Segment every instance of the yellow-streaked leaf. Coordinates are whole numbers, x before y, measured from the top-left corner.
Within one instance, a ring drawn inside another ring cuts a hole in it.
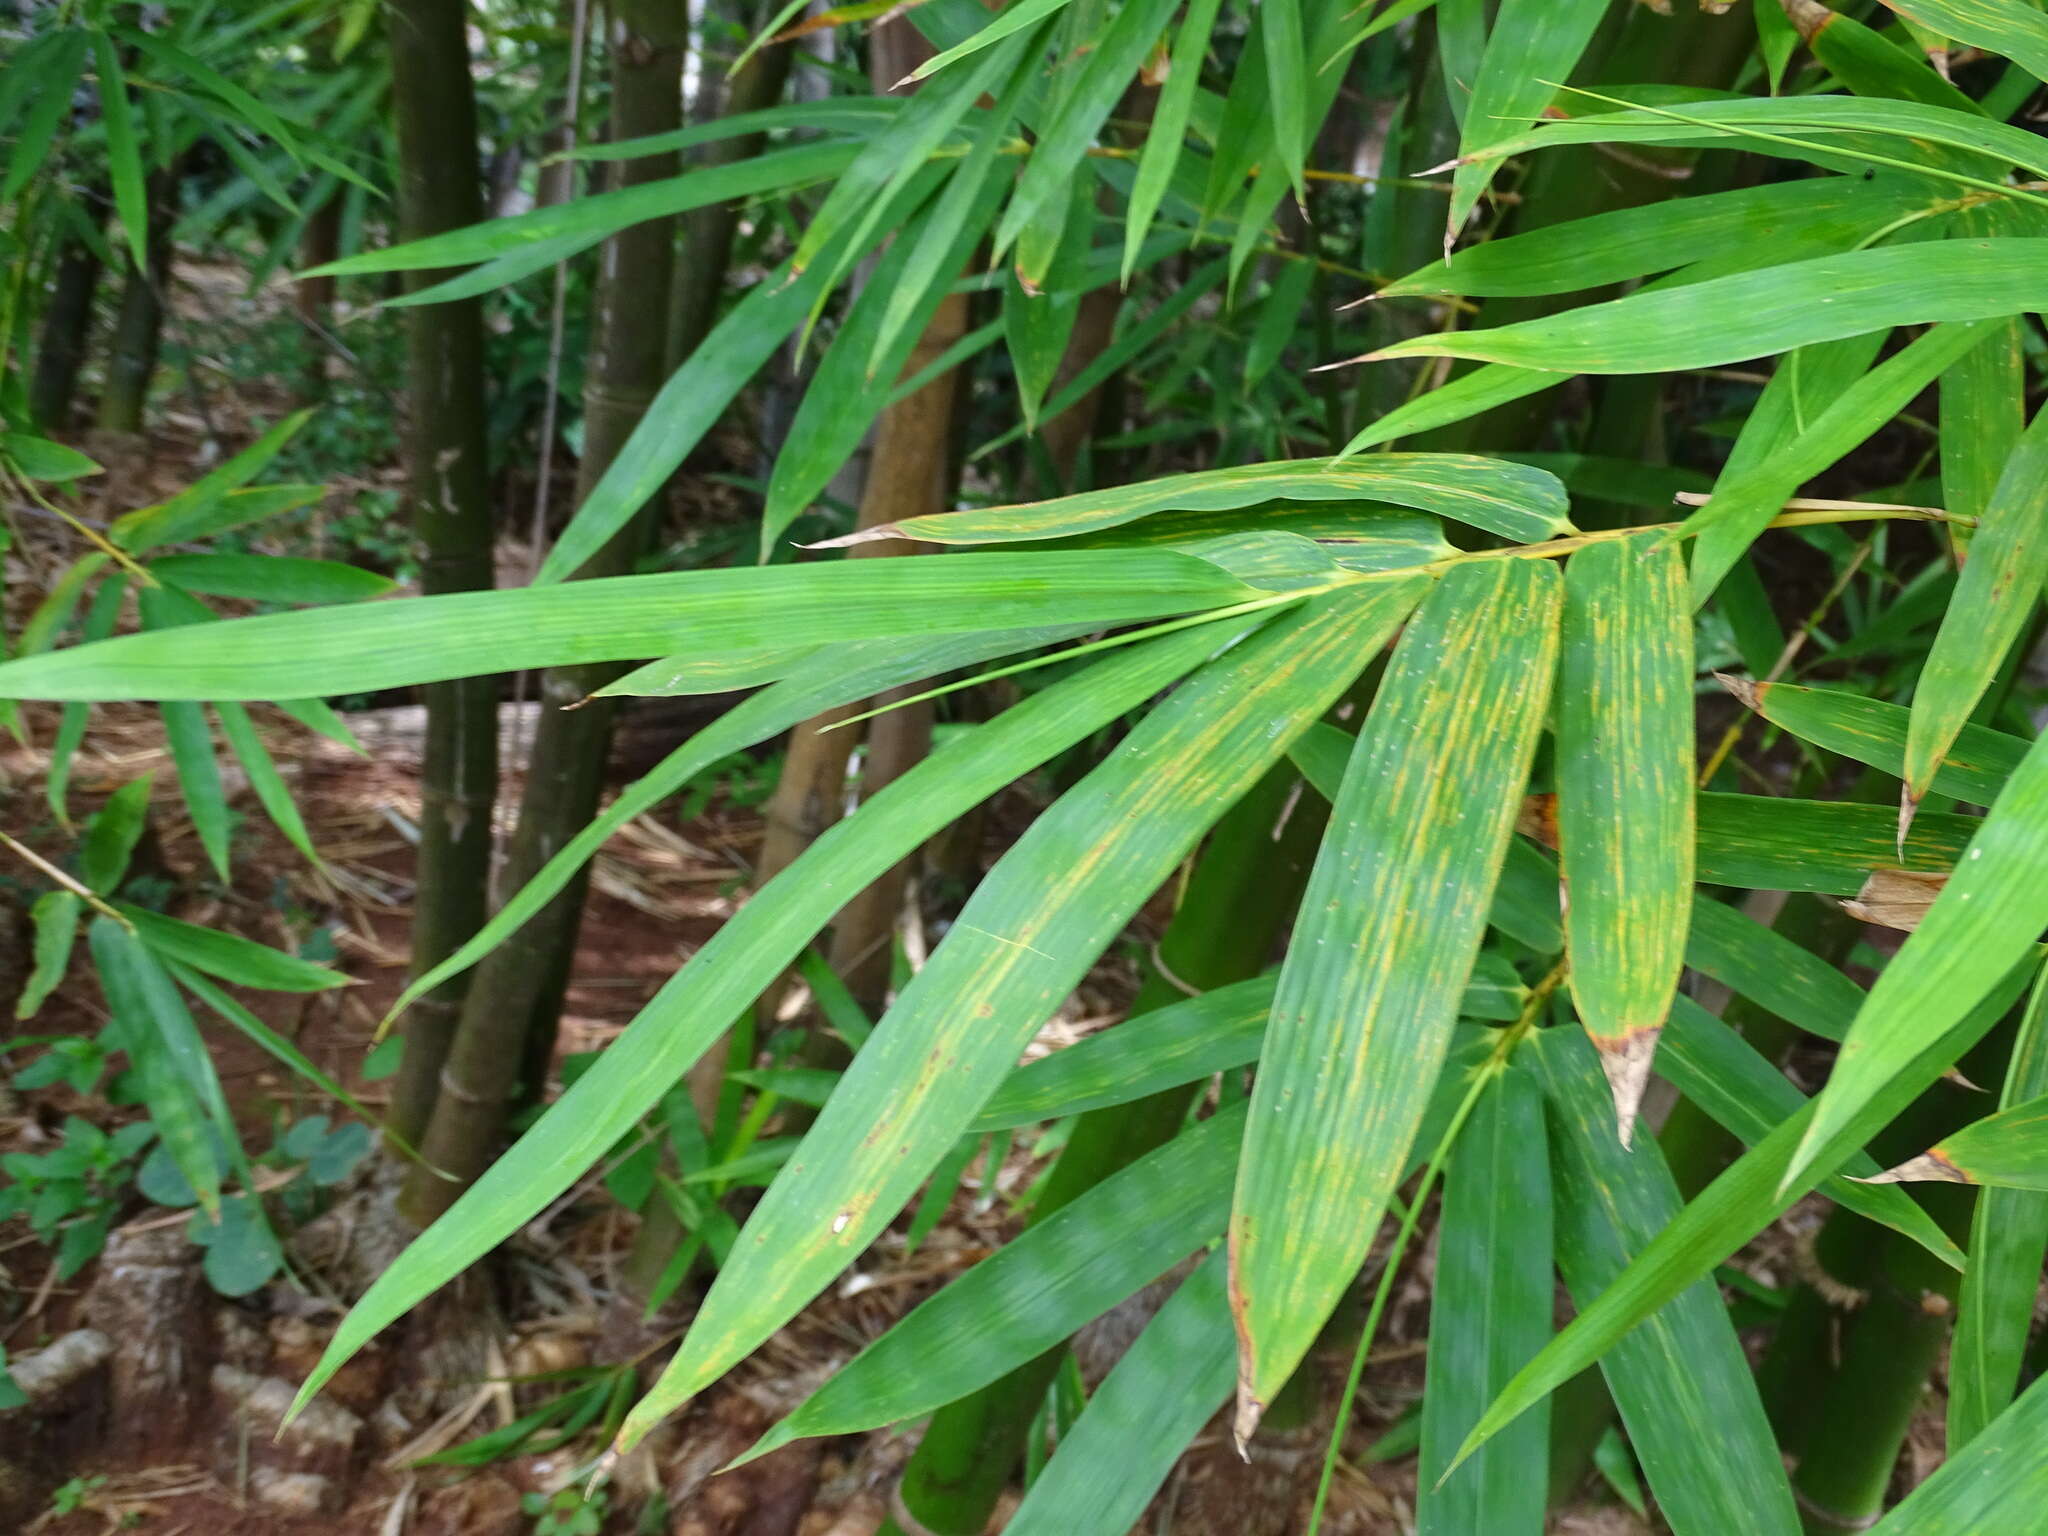
[[[1683,967],[1692,903],[1695,831],[1692,621],[1686,573],[1678,548],[1665,534],[1650,534],[1589,546],[1572,557],[1566,571],[1557,721],[1558,814],[1571,987],[1577,1009],[1612,1087],[1621,1144],[1627,1148],[1661,1028]]]
[[[1295,1370],[1356,1272],[1402,1168],[1475,959],[1542,718],[1556,659],[1561,581],[1547,562],[1507,560],[1463,564],[1446,575],[1400,641],[1348,765],[1277,987],[1235,1199],[1230,1230],[1232,1302],[1241,1341],[1237,1436],[1247,1439],[1275,1393]]]

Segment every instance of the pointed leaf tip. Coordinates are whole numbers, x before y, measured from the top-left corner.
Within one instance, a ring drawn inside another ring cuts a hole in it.
[[[1624,1150],[1631,1149],[1634,1129],[1650,1073],[1661,1027],[1638,1027],[1617,1038],[1596,1039],[1600,1064],[1609,1084],[1615,1108],[1619,1141]]]
[[[1968,1185],[1976,1181],[1938,1150],[1930,1150],[1873,1176],[1855,1181],[1870,1184],[1890,1184],[1912,1182],[1943,1182]]]

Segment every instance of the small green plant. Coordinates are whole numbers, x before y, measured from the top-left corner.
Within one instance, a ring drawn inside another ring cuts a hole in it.
[[[105,1475],[72,1477],[58,1486],[51,1495],[49,1513],[56,1517],[63,1517],[88,1509],[98,1493],[109,1481]]]
[[[573,1485],[551,1494],[529,1493],[522,1498],[521,1507],[523,1512],[534,1519],[533,1536],[598,1536],[609,1508],[609,1495],[601,1488],[588,1495]]]
[[[60,1145],[45,1154],[19,1152],[0,1155],[0,1169],[8,1178],[0,1187],[0,1219],[23,1216],[37,1238],[56,1247],[57,1279],[68,1279],[99,1254],[136,1173],[136,1161],[157,1135],[157,1128],[147,1120],[123,1126],[110,1133],[75,1115],[65,1117]]]

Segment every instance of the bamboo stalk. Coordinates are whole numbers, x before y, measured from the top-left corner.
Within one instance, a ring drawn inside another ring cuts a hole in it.
[[[464,1005],[443,1073],[443,1089],[422,1143],[424,1162],[412,1171],[401,1199],[408,1216],[424,1222],[439,1214],[490,1163],[510,1100],[532,1065],[550,1057],[587,888],[586,869],[479,967]],[[644,317],[665,312],[674,259],[673,226],[654,219],[621,231],[606,242],[585,392],[585,446],[579,473],[579,502],[596,486],[640,421],[666,376],[664,338]],[[552,669],[539,682],[540,715],[506,876],[514,888],[529,880],[596,813],[615,713],[610,700],[568,710],[624,670],[615,663]],[[621,140],[670,131],[681,122],[680,77],[688,26],[681,8],[651,0],[613,6],[611,43],[613,131]],[[648,512],[644,509],[579,572],[580,578],[629,573],[645,544]],[[619,183],[628,187],[668,178],[676,172],[673,153],[619,162]]]
[[[67,235],[60,248],[48,304],[44,314],[30,392],[30,406],[33,417],[46,431],[60,433],[68,429],[73,413],[77,382],[89,345],[95,298],[104,268],[99,256],[84,240]]]
[[[145,246],[147,269],[136,268],[132,257],[128,258],[96,424],[101,431],[136,435],[144,430],[147,398],[159,359],[166,296],[171,279],[174,255],[171,234],[179,178],[175,169],[158,169],[147,177],[148,231]]]
[[[409,308],[406,315],[410,416],[406,437],[411,512],[424,592],[435,595],[491,586],[493,525],[485,436],[486,415],[481,302],[470,300]],[[413,936],[414,974],[435,965],[471,937],[484,920],[497,770],[497,680],[485,677],[429,685],[422,690],[427,714]],[[400,215],[405,236],[416,238],[477,223],[482,217],[474,97],[462,0],[394,0],[387,10],[400,167]],[[468,982],[460,978],[422,998],[412,1011],[387,1123],[400,1139],[418,1145],[439,1094],[440,1074]],[[409,281],[421,287],[444,274],[417,273]]]

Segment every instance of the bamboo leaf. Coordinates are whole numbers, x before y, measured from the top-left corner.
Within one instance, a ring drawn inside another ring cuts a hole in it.
[[[1803,1030],[1827,1039],[1842,1040],[1865,998],[1864,990],[1832,966],[1769,927],[1722,902],[1699,899],[1692,907],[1692,924],[1685,953],[1686,963]]]
[[[134,555],[165,545],[205,538],[248,521],[246,515],[227,522],[221,515],[223,501],[262,472],[314,414],[309,408],[286,417],[252,444],[164,503],[130,512],[116,519],[109,530],[113,542]],[[251,504],[262,508],[261,516],[287,509],[277,493],[310,491],[317,497],[321,487],[267,487],[272,499]]]
[[[1956,815],[1918,817],[1899,851],[1896,814],[1887,807],[1845,802],[1802,801],[1776,797],[1707,793],[1699,796],[1697,876],[1701,882],[1761,890],[1810,891],[1853,897],[1873,870],[1896,868],[1942,874],[1953,868],[1979,821]]]
[[[1848,249],[1873,230],[1916,211],[1936,206],[1937,194],[1924,184],[1896,176],[1874,179],[1839,176],[1793,180],[1603,212],[1469,246],[1377,290],[1377,299],[1413,296],[1540,296],[1592,289],[1739,252],[1763,253],[1769,261],[1790,242],[1819,239],[1835,249]]]
[[[1077,66],[1078,72],[1056,108],[1045,115],[1031,152],[994,235],[993,245],[998,254],[1009,249],[1042,207],[1063,203],[1076,177],[1085,177],[1084,156],[1177,8],[1177,0],[1130,0],[1109,12],[1109,23]],[[1047,274],[1044,260],[1020,265],[1020,276],[1028,285],[1043,286]]]
[[[1459,994],[1471,970],[1541,722],[1556,656],[1560,580],[1546,562],[1489,561],[1453,567],[1405,630],[1350,760],[1278,982],[1231,1219],[1232,1301],[1241,1340],[1236,1433],[1241,1445],[1307,1351],[1365,1256],[1421,1117],[1424,1091],[1448,1044]]]
[[[1171,550],[1104,550],[871,562],[834,562],[595,579],[551,587],[455,594],[263,615],[187,630],[168,648],[160,635],[135,635],[0,664],[0,695],[36,698],[270,699],[364,691],[511,669],[648,658],[692,649],[707,653],[767,649],[828,624],[836,641],[1085,622],[1098,626],[1231,604],[1259,595],[1207,563]]]
[[[1051,1348],[1221,1234],[1228,1213],[1230,1181],[1244,1124],[1243,1103],[1202,1122],[1101,1182],[1001,1248],[922,1304],[835,1374],[748,1450],[740,1465],[801,1438],[848,1434],[917,1418],[962,1397]]]
[[[1230,1393],[1235,1347],[1225,1287],[1225,1255],[1217,1250],[1183,1281],[1101,1383],[1004,1529],[1013,1536],[1056,1536],[1084,1529],[1123,1530],[1137,1522],[1203,1424]]]
[[[1303,0],[1259,0],[1258,24],[1263,36],[1270,127],[1282,168],[1299,202],[1307,204],[1305,170],[1311,133],[1307,115],[1310,103],[1309,74]]]
[[[80,897],[70,890],[58,889],[41,894],[30,909],[33,923],[32,971],[17,1000],[13,1016],[19,1021],[33,1017],[51,994],[65,979],[76,936],[82,905]]]
[[[1144,241],[1170,186],[1181,157],[1212,29],[1222,0],[1191,0],[1172,47],[1167,74],[1141,154],[1136,178],[1128,198],[1121,277],[1127,287]]]
[[[1803,1528],[1746,1358],[1715,1286],[1700,1280],[1683,1289],[1608,1352],[1602,1370],[1652,1490],[1675,1536],[1735,1536],[1735,1532],[1793,1536]],[[1607,1133],[1608,1103],[1588,1045],[1570,1032],[1551,1030],[1534,1040],[1532,1054],[1543,1081],[1550,1121],[1559,1269],[1580,1308],[1610,1287],[1679,1213],[1681,1200],[1654,1142],[1626,1152]]]
[[[1833,396],[1792,440],[1745,468],[1721,476],[1710,500],[1687,519],[1683,529],[1697,535],[1692,572],[1694,602],[1702,604],[1733,564],[1805,481],[1837,462],[1887,424],[1933,381],[2004,329],[2008,322],[1981,320],[1969,324],[1937,326]]]
[[[383,595],[395,589],[397,582],[376,572],[334,561],[270,555],[197,554],[162,557],[149,563],[152,575],[191,592],[284,604],[319,604],[358,601]]]
[[[80,854],[80,873],[87,887],[99,895],[109,895],[118,888],[146,826],[153,776],[146,774],[116,789],[89,821]]]
[[[1421,583],[1405,582],[1365,596],[1323,598],[1279,619],[1174,691],[1109,758],[1032,825],[972,896],[962,915],[860,1052],[794,1160],[753,1213],[733,1263],[721,1270],[677,1356],[620,1429],[622,1450],[773,1333],[875,1237],[985,1101],[1045,1016],[1210,823],[1284,752],[1288,741],[1331,703],[1417,598]]]
[[[1682,994],[1675,1002],[1659,1069],[1680,1093],[1746,1146],[1759,1145],[1781,1123],[1802,1111],[1807,1101],[1776,1067],[1728,1025]],[[1921,1206],[1900,1192],[1860,1181],[1878,1169],[1874,1159],[1859,1151],[1844,1162],[1845,1174],[1830,1177],[1820,1186],[1831,1200],[1907,1237],[1953,1269],[1967,1273],[1965,1255]]]
[[[1638,373],[1714,367],[1903,324],[1997,319],[2048,305],[2048,277],[2041,276],[2048,240],[1995,239],[1885,246],[1799,261],[1581,307],[1558,315],[1480,330],[1435,333],[1394,342],[1364,360],[1439,355],[1509,364],[1557,373]]]
[[[2038,79],[2048,80],[2048,21],[2038,9],[2019,0],[1883,0],[1889,9],[1942,37],[1957,39],[2016,62]]]
[[[2048,412],[2037,414],[2006,462],[1969,549],[1969,555],[1921,673],[1911,712],[1904,761],[1905,793],[1908,813],[1930,789],[1936,772],[2040,602],[2048,562]]]
[[[1997,1531],[2020,1511],[2037,1507],[2048,1494],[2048,1376],[2032,1384],[2016,1403],[1946,1461],[1871,1529],[1871,1536],[1972,1536]]]
[[[1740,701],[1799,738],[1902,779],[1910,714],[1906,708],[1841,690],[1802,687],[1783,683],[1754,684],[1724,679]],[[1933,773],[1933,791],[1979,805],[1990,805],[2025,755],[2029,744],[2024,739],[1978,725],[1964,724]]]
[[[1215,639],[1184,631],[1123,652],[1045,690],[930,756],[822,836],[780,876],[759,890],[661,990],[590,1068],[379,1278],[341,1325],[298,1397],[301,1406],[374,1334],[487,1252],[567,1189],[649,1110],[738,1014],[787,968],[843,904],[845,892],[862,888],[971,805],[1138,704],[1200,661]],[[869,1060],[873,1041],[855,1060]]]
[[[1572,995],[1613,1090],[1620,1144],[1627,1149],[1664,1018],[1683,966],[1694,878],[1694,751],[1692,622],[1680,549],[1666,534],[1589,545],[1570,558],[1565,579],[1557,722],[1559,831]]]
[[[1491,179],[1498,160],[1475,160],[1491,145],[1513,133],[1515,122],[1541,116],[1557,92],[1556,82],[1568,80],[1607,8],[1603,0],[1500,0],[1462,119],[1461,161],[1455,173],[1445,240],[1448,249]]]
[[[1388,502],[1449,517],[1521,542],[1536,542],[1572,532],[1562,484],[1546,471],[1471,454],[1385,454],[1332,468],[1323,461],[1284,461],[1168,476],[1124,487],[1086,492],[1040,502],[914,517],[827,541],[821,547],[847,546],[890,537],[967,546],[1064,537],[1118,527],[1165,511],[1219,511],[1289,500]]]
[[[350,978],[337,970],[302,959],[232,933],[179,920],[125,902],[116,904],[144,945],[159,956],[236,985],[287,993],[312,993],[350,985]]]
[[[89,31],[115,208],[126,239],[129,252],[137,272],[148,272],[149,210],[143,163],[125,77],[113,39],[100,28]]]
[[[1462,421],[1498,406],[1556,386],[1556,376],[1536,369],[1485,365],[1410,400],[1365,426],[1350,440],[1332,463],[1344,464],[1367,448]]]
[[[4,182],[0,182],[0,203],[11,204],[43,167],[58,129],[70,117],[73,96],[89,51],[88,33],[82,29],[68,29],[54,34],[47,55],[36,54],[37,95],[22,121],[8,165]],[[28,61],[26,53],[16,66],[21,69]]]
[[[370,1122],[379,1117],[301,1051],[294,1043],[277,1033],[197,970],[168,955],[159,947],[156,951],[178,983],[270,1055],[318,1089]]]
[[[206,1124],[200,1096],[190,1078],[202,1072],[219,1092],[203,1043],[168,974],[138,939],[111,918],[95,916],[87,932],[101,985],[115,1019],[117,1036],[138,1069],[143,1099],[158,1129],[161,1142],[209,1215],[218,1216],[221,1186],[215,1142]]]
[[[2048,919],[2048,888],[2036,876],[2048,854],[2048,750],[2037,740],[1975,833],[1941,894],[1878,980],[1838,1054],[1830,1080],[1816,1100],[1814,1119],[1785,1177],[1788,1184],[1813,1166],[1830,1144],[1888,1084],[1910,1071],[1928,1040],[1945,1032],[2032,951]]]
[[[1964,1269],[1948,1363],[1947,1454],[1955,1456],[2005,1410],[2019,1385],[2044,1258],[2048,1253],[2048,1193],[1989,1187],[1977,1196],[1969,1242],[1970,1263]],[[2039,976],[2016,1035],[2000,1097],[2001,1112],[2048,1094],[2048,982]]]
[[[719,760],[756,745],[827,709],[1013,651],[1074,636],[1075,630],[986,632],[921,641],[873,640],[822,649],[780,683],[746,699],[669,754],[655,768],[622,791],[603,812],[559,849],[530,881],[510,896],[479,932],[446,959],[408,984],[389,1012],[394,1018],[419,998],[470,967],[507,940],[565,886],[611,835],[673,794]]]
[[[1545,1144],[1543,1098],[1529,1066],[1513,1059],[1480,1094],[1448,1160],[1438,1232],[1416,1506],[1417,1536],[1542,1536],[1548,1492],[1549,1425],[1546,1411],[1531,1412],[1447,1478],[1449,1458],[1495,1394],[1550,1336],[1554,1305],[1552,1195],[1547,1160],[1533,1151]]]

